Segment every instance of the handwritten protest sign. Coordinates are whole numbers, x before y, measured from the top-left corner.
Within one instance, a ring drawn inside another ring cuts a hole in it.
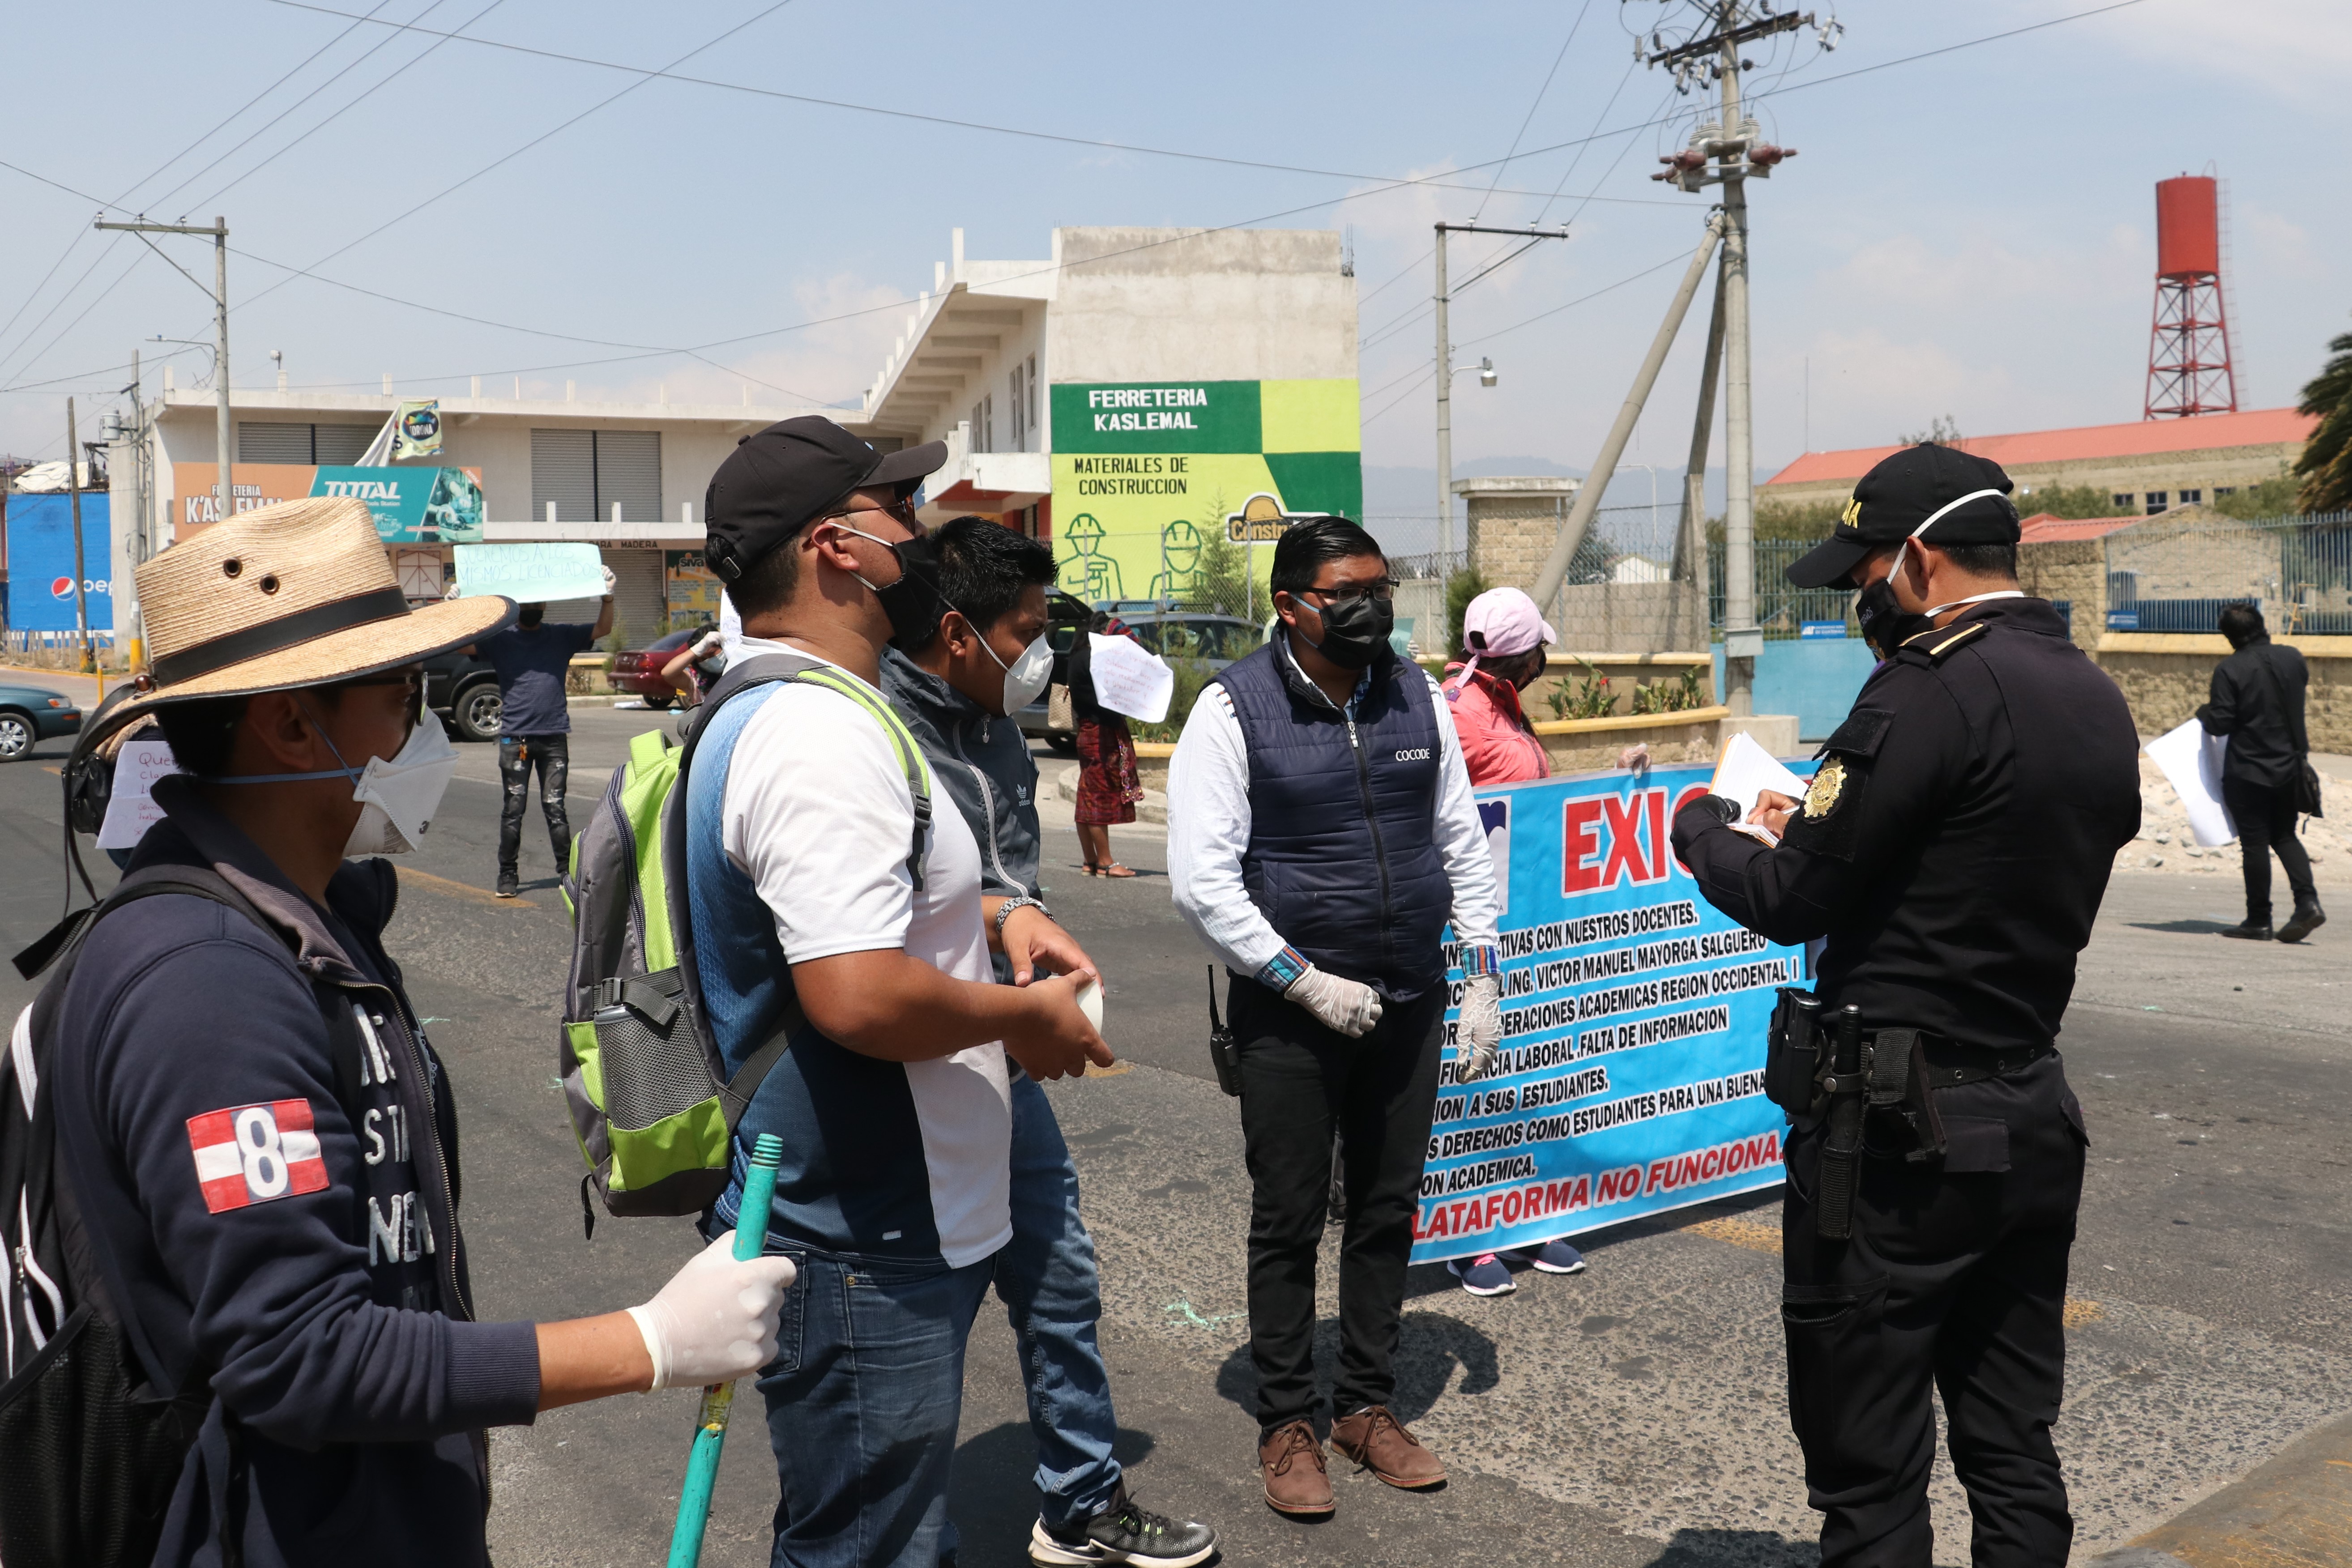
[[[565,600],[601,597],[605,591],[603,563],[597,546],[582,543],[500,543],[455,545],[457,595],[461,598],[497,594],[522,602],[550,602]]]
[[[180,771],[168,743],[160,737],[127,740],[118,754],[108,808],[96,841],[100,850],[134,848],[149,826],[162,819],[164,813],[152,800],[151,790],[156,779]]]
[[[1090,671],[1099,704],[1117,712],[1149,724],[1164,721],[1173,695],[1173,672],[1161,659],[1126,637],[1092,633]]]

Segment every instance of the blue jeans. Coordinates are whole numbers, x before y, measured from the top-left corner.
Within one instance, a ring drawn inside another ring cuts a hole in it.
[[[1019,1343],[1028,1406],[1038,1453],[1036,1480],[1046,1524],[1056,1529],[1087,1519],[1108,1506],[1121,1480],[1121,1468],[1112,1454],[1118,1427],[1096,1333],[1101,1307],[1094,1246],[1080,1218],[1076,1171],[1052,1108],[1042,1088],[1015,1065],[1011,1072],[1011,1198],[1013,1239],[994,1259],[994,1285]]]
[[[778,1358],[759,1377],[782,1484],[772,1563],[777,1568],[934,1568],[957,1546],[946,1500],[957,1435],[968,1333],[992,1275],[988,1260],[956,1269],[785,1247],[801,1271],[782,1307]]]

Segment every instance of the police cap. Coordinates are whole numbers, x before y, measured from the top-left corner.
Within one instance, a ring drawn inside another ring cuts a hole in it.
[[[1800,588],[1853,587],[1851,574],[1874,548],[1916,537],[1940,546],[2015,543],[2020,538],[2020,517],[2009,496],[2013,484],[1998,464],[1952,446],[1923,443],[1899,451],[1876,464],[1857,484],[1830,538],[1785,570],[1788,581]]]

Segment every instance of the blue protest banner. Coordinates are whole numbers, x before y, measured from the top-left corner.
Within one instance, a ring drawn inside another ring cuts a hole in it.
[[[67,494],[21,493],[7,497],[5,513],[7,576],[6,626],[11,631],[70,632],[78,627],[71,497]],[[110,496],[105,492],[85,492],[81,497],[84,576],[89,630],[110,632],[113,622],[110,592],[111,549]]]
[[[454,547],[458,597],[500,594],[524,603],[600,597],[605,591],[601,553],[593,543],[530,543],[458,544]]]
[[[1706,792],[1711,770],[1686,767],[1535,781],[1477,791],[1503,898],[1503,1050],[1496,1072],[1467,1085],[1457,1082],[1459,968],[1454,964],[1445,1060],[1415,1221],[1412,1262],[1433,1261],[1528,1245],[1780,1183],[1784,1116],[1761,1092],[1765,1031],[1777,987],[1806,983],[1806,955],[1742,929],[1707,904],[1672,852],[1667,834],[1676,807]]]

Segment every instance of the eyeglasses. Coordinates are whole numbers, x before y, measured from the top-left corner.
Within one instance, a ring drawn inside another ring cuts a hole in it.
[[[422,670],[410,670],[339,683],[341,688],[404,685],[407,690],[406,716],[408,725],[413,728],[422,721],[425,687],[425,675]]]
[[[1367,598],[1383,603],[1392,601],[1399,580],[1391,577],[1381,579],[1370,583],[1347,585],[1329,588],[1313,587],[1303,591],[1321,597],[1335,607]]]
[[[914,500],[910,496],[885,507],[855,507],[830,513],[822,520],[833,520],[864,512],[880,513],[890,517],[903,525],[917,538],[924,537],[928,530],[919,519]]]

